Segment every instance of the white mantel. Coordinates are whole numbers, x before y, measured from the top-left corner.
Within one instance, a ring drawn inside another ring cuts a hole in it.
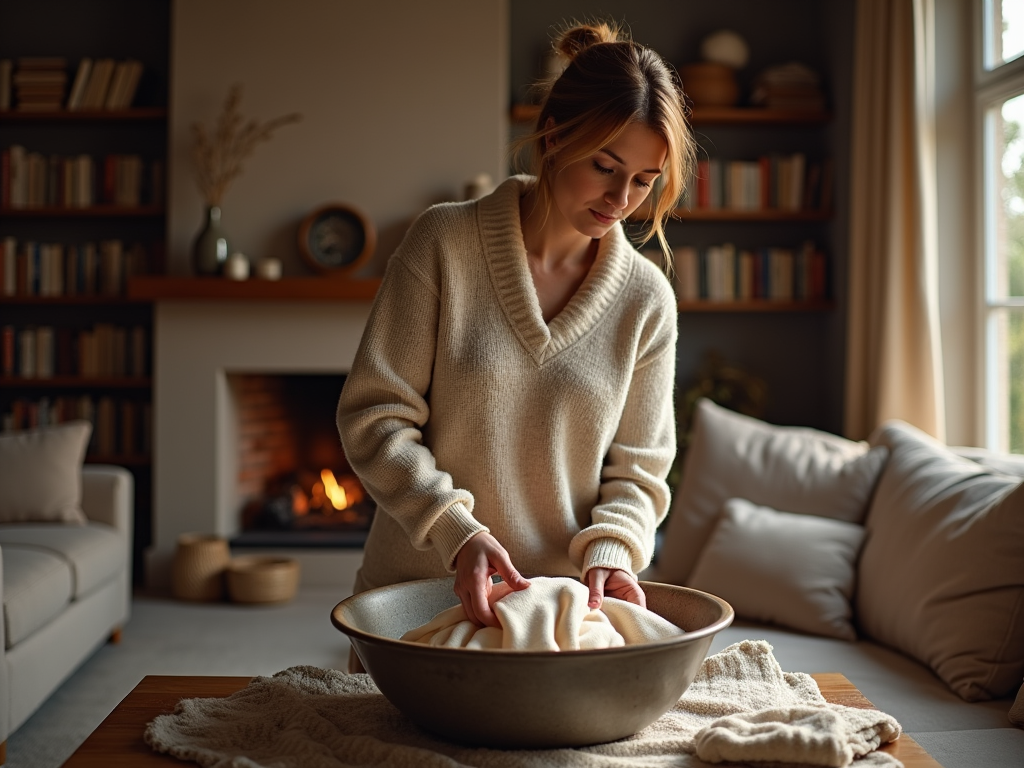
[[[179,534],[197,532],[230,537],[239,531],[237,488],[237,455],[234,443],[234,420],[227,380],[228,373],[346,373],[350,368],[371,306],[368,301],[236,301],[157,299],[154,311],[154,482],[153,545],[147,556],[146,584],[159,589],[169,584],[171,563]]]

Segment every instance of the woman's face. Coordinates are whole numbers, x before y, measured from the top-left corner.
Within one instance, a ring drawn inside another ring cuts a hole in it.
[[[555,208],[580,233],[591,238],[600,238],[618,222],[631,214],[647,198],[655,179],[659,176],[667,155],[667,143],[647,126],[632,122],[615,140],[592,155],[569,165],[553,177],[551,186]]]

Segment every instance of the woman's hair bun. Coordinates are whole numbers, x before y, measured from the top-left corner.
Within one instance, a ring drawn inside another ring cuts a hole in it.
[[[561,32],[555,43],[554,49],[571,61],[584,50],[595,44],[617,42],[619,38],[619,32],[617,28],[604,22],[589,24],[579,24],[568,28]]]

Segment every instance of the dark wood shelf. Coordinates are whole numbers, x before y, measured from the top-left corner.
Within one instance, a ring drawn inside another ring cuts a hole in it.
[[[744,221],[789,222],[825,221],[832,217],[831,211],[825,210],[782,210],[772,209],[750,210],[740,210],[724,208],[718,209],[697,209],[679,208],[674,211],[674,215],[680,219],[691,221]]]
[[[690,124],[786,124],[790,125],[809,124],[820,124],[831,120],[831,113],[805,110],[785,110],[751,107],[723,107],[715,108],[706,107],[693,109],[690,114]],[[536,119],[540,111],[539,105],[515,104],[510,108],[510,119],[517,123],[531,122]]]
[[[0,209],[0,218],[127,218],[160,217],[164,216],[166,211],[164,206],[136,206],[94,205],[89,207],[79,208],[46,206],[48,207],[6,208]]]
[[[705,300],[678,302],[678,310],[682,313],[745,313],[786,312],[820,312],[834,309],[834,303],[828,300],[806,301],[785,301],[762,299],[752,300],[718,301]]]
[[[110,295],[85,294],[81,295],[36,296],[26,295],[0,296],[0,306],[61,305],[141,305],[151,303],[146,300],[131,297],[124,295]]]
[[[0,388],[28,388],[37,389],[44,388],[77,389],[150,389],[152,382],[151,377],[93,377],[71,376],[57,376],[46,378],[35,377],[29,378],[10,376],[0,376]]]
[[[152,465],[152,458],[147,455],[89,455],[87,454],[84,459],[84,463],[89,464],[109,464],[121,466],[140,467],[146,467]]]
[[[45,111],[31,112],[25,112],[14,110],[0,111],[0,123],[61,122],[147,121],[162,121],[168,118],[168,110],[164,107],[138,107],[122,110],[93,110],[71,111],[64,110],[49,112]]]
[[[252,279],[236,281],[216,276],[209,277],[141,276],[128,279],[128,296],[135,299],[153,301],[180,300],[225,301],[285,301],[330,300],[372,301],[380,286],[380,278],[350,279],[339,277],[287,277],[277,280]]]

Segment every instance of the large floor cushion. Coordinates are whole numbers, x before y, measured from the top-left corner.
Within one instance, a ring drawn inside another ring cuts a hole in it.
[[[5,623],[5,648],[11,648],[50,621],[61,612],[71,599],[73,589],[71,568],[67,559],[50,550],[18,545],[2,545],[3,570],[3,607]]]
[[[66,560],[71,570],[73,599],[80,599],[113,578],[125,568],[127,541],[110,526],[102,523],[91,522],[83,525],[39,524],[16,524],[0,526],[0,546],[6,551],[7,545],[28,546],[49,552]]]

